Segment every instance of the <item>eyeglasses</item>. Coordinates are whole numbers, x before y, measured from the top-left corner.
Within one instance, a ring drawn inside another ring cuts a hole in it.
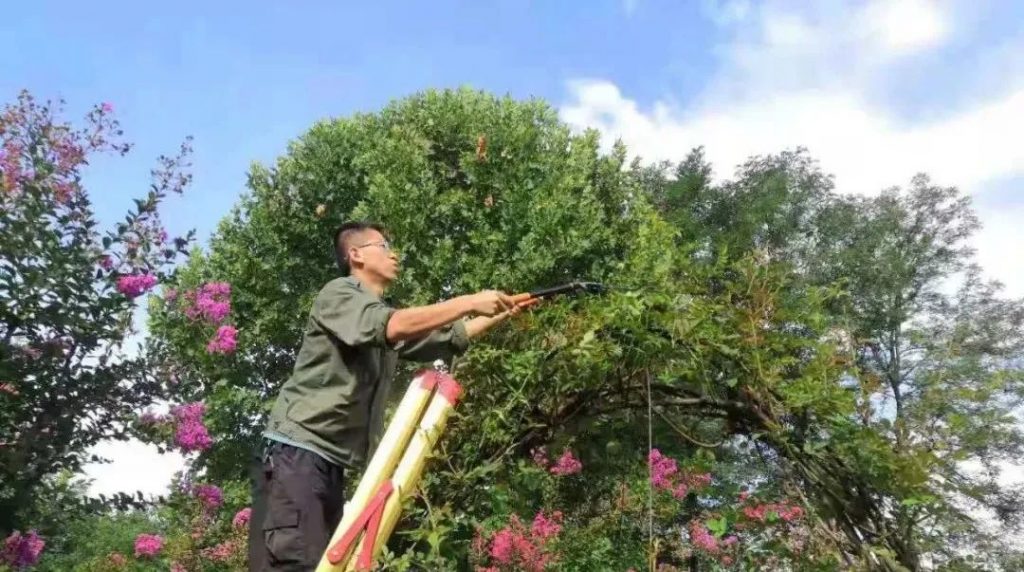
[[[387,240],[372,242],[360,245],[355,248],[361,248],[369,246],[379,246],[386,252],[391,251],[391,244]]]

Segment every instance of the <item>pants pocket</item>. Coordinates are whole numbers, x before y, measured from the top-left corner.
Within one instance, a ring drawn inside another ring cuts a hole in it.
[[[263,531],[265,543],[270,557],[271,563],[277,565],[306,565],[305,543],[299,526],[300,516],[298,509],[279,507],[273,507],[264,522]]]

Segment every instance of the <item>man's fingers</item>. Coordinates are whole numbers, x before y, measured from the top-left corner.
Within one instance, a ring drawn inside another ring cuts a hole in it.
[[[499,300],[503,306],[507,309],[514,308],[516,304],[512,297],[502,292],[497,292]]]

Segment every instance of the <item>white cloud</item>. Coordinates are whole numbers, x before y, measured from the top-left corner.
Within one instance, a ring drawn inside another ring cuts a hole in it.
[[[1024,203],[1015,207],[998,209],[994,208],[979,209],[979,216],[985,226],[971,239],[971,244],[976,250],[976,259],[988,277],[996,279],[1003,283],[1005,295],[1019,298],[1024,296]]]
[[[133,438],[127,441],[111,440],[102,441],[89,449],[88,454],[108,459],[110,463],[89,463],[84,466],[82,472],[84,477],[92,481],[88,491],[90,495],[104,494],[109,496],[122,492],[130,494],[140,491],[145,495],[163,495],[168,493],[171,482],[176,473],[186,468],[185,458],[176,451],[161,454],[155,446]],[[126,337],[122,352],[125,357],[136,357],[148,334],[147,319],[147,302],[143,301],[138,304],[133,315],[133,333]],[[150,409],[159,414],[166,414],[171,406],[166,401],[157,400]]]
[[[709,15],[732,38],[717,48],[722,63],[702,92],[684,106],[659,100],[645,110],[610,81],[577,79],[568,83],[569,99],[560,109],[563,119],[578,128],[596,127],[606,135],[606,145],[620,137],[633,153],[647,160],[680,160],[691,147],[703,144],[719,178],[731,177],[734,167],[750,156],[804,146],[836,180],[838,191],[871,194],[894,185],[906,185],[915,173],[927,172],[936,184],[956,186],[968,193],[980,193],[989,181],[1024,176],[1024,147],[1016,141],[1024,126],[1024,78],[1006,78],[1004,91],[971,101],[971,107],[945,110],[947,114],[914,124],[869,97],[877,84],[898,86],[901,79],[893,70],[915,54],[940,46],[959,31],[951,28],[953,6],[918,1],[877,3],[853,7],[831,3],[793,9],[771,2],[754,7],[730,2],[708,5]],[[974,240],[985,270],[1006,284],[1010,295],[1024,296],[1024,256],[1006,246],[1024,243],[1024,211],[980,212],[985,228]]]
[[[624,11],[627,16],[632,16],[635,12],[639,4],[639,0],[622,0],[622,6]]]
[[[113,461],[106,464],[93,463],[85,466],[83,472],[85,477],[94,481],[88,490],[91,495],[105,494],[109,496],[121,492],[132,494],[136,491],[140,491],[145,495],[164,495],[168,493],[173,475],[184,467],[184,458],[176,452],[161,454],[154,445],[146,444],[136,440],[130,441],[108,441],[94,447],[90,452]]]
[[[695,113],[658,103],[650,112],[643,112],[635,102],[625,97],[614,84],[603,81],[577,81],[570,83],[571,101],[560,110],[565,121],[578,127],[591,126],[623,138],[633,152],[648,160],[680,159],[690,147],[703,144],[721,176],[750,155],[775,152],[800,145],[807,147],[827,171],[836,175],[839,191],[872,194],[887,186],[906,183],[916,172],[928,172],[937,183],[955,185],[974,190],[991,179],[1024,174],[1024,146],[1015,143],[1015,134],[1024,131],[1024,90],[945,120],[915,127],[902,126],[851,93],[804,91],[770,94],[762,99],[702,109]]]
[[[772,0],[753,5],[748,2],[734,1],[704,3],[707,17],[727,34],[727,41],[715,47],[715,52],[723,61],[706,95],[719,97],[742,98],[774,89],[820,89],[869,85],[883,67],[899,63],[922,50],[942,46],[954,36],[950,23],[955,17],[966,21],[966,17],[956,11],[955,6],[922,0],[876,1],[864,4],[843,2],[801,3],[795,4]]]
[[[862,27],[875,35],[883,47],[896,53],[912,52],[938,45],[947,36],[949,25],[938,5],[924,0],[900,0],[873,3],[864,10]]]

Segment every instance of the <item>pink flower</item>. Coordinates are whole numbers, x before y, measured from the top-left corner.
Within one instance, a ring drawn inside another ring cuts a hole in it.
[[[802,507],[798,506],[792,506],[787,508],[783,508],[780,512],[780,516],[784,521],[789,522],[800,519],[803,515],[803,511]]]
[[[653,448],[648,457],[651,484],[654,488],[669,491],[677,499],[684,499],[689,492],[701,489],[711,483],[713,477],[708,473],[686,474],[680,472],[676,461],[661,454],[659,450]]]
[[[662,455],[658,449],[652,449],[649,454],[649,465],[651,473],[651,483],[656,488],[669,489],[672,487],[670,479],[678,470],[677,465],[675,460]]]
[[[582,468],[582,463],[574,457],[571,451],[567,449],[550,470],[551,473],[555,475],[562,476],[571,475],[580,472]]]
[[[785,503],[769,503],[752,506],[745,506],[742,511],[744,515],[749,519],[764,522],[768,519],[770,514],[774,513],[785,522],[789,522],[800,519],[803,515],[803,508],[799,506],[795,505],[790,506]]]
[[[192,320],[203,319],[215,325],[221,324],[230,312],[230,284],[223,282],[213,282],[205,284],[196,291],[186,293],[186,298],[189,304],[183,312]]]
[[[746,501],[750,494],[748,491],[741,491],[739,495],[739,499],[741,502]]]
[[[559,511],[555,511],[550,519],[544,516],[543,512],[538,512],[532,524],[531,532],[533,536],[542,540],[547,540],[558,535],[561,530],[562,513]]]
[[[723,539],[723,544],[726,546],[730,546],[735,544],[738,542],[738,538],[733,535],[731,535]]]
[[[113,111],[113,107],[111,103],[107,102],[103,102],[100,107],[103,113],[112,113]]]
[[[212,444],[212,440],[209,435],[207,428],[201,423],[191,422],[183,422],[178,425],[175,435],[175,443],[183,452],[202,451],[208,449]]]
[[[217,562],[226,562],[230,560],[233,555],[237,550],[237,547],[235,543],[231,541],[225,541],[211,548],[202,549],[202,555],[208,559]]]
[[[106,270],[110,270],[113,266],[113,259],[108,255],[104,255],[100,260],[100,266]]]
[[[171,414],[177,419],[182,422],[197,422],[201,423],[205,412],[205,404],[202,402],[192,402],[171,408]]]
[[[237,333],[237,329],[232,326],[221,326],[217,331],[216,335],[208,344],[206,349],[208,353],[220,353],[227,354],[235,351],[237,344],[236,337]]]
[[[141,534],[136,538],[135,545],[135,557],[152,557],[159,553],[163,545],[163,539],[160,535]]]
[[[187,568],[181,564],[174,560],[170,565],[170,572],[187,572]]]
[[[171,408],[171,414],[177,421],[175,436],[175,443],[184,452],[199,451],[207,449],[212,445],[212,440],[203,422],[203,415],[205,411],[205,404],[201,402],[194,402]]]
[[[3,178],[0,182],[7,191],[11,192],[16,190],[23,177],[21,162],[21,157],[22,149],[17,143],[10,141],[4,145],[3,149],[0,149],[0,168],[3,172]]]
[[[687,494],[689,489],[685,483],[678,483],[672,490],[673,496],[677,499],[684,499]]]
[[[157,278],[149,274],[144,274],[140,275],[132,275],[122,276],[118,279],[117,286],[117,290],[130,298],[134,298],[151,289],[157,282]]]
[[[490,555],[498,564],[508,565],[512,563],[514,552],[514,534],[510,528],[503,528],[493,536]]]
[[[743,514],[748,518],[752,520],[764,521],[767,507],[766,505],[759,505],[757,506],[747,506],[742,509]]]
[[[223,503],[223,493],[220,488],[214,485],[203,484],[205,485],[198,485],[194,487],[194,493],[196,497],[204,506],[208,510],[213,510],[220,507]]]
[[[0,392],[8,394],[14,396],[18,396],[19,393],[13,384],[7,383],[0,383]]]
[[[247,526],[251,518],[251,514],[252,510],[250,507],[246,507],[237,512],[232,521],[233,527],[239,528]]]
[[[703,551],[713,554],[718,552],[719,548],[717,539],[709,533],[706,527],[700,522],[695,520],[690,522],[690,539],[694,546]]]
[[[169,302],[173,302],[177,299],[178,293],[176,289],[172,288],[168,288],[165,293],[165,300]]]
[[[733,558],[730,556],[723,556],[721,560],[722,564],[726,566],[730,566],[733,562]]]
[[[15,569],[20,569],[34,566],[38,561],[46,542],[39,536],[35,530],[30,530],[24,537],[17,529],[5,539],[2,553],[0,553],[0,563],[4,563]]]
[[[493,562],[501,566],[514,566],[516,570],[525,570],[529,572],[543,572],[553,558],[544,549],[545,542],[560,532],[561,528],[559,522],[562,517],[561,513],[555,512],[550,519],[539,513],[535,519],[529,532],[517,516],[513,515],[508,526],[500,530],[493,536],[488,554]],[[475,549],[478,554],[482,552],[481,548],[486,545],[482,540],[474,544],[479,546]]]

